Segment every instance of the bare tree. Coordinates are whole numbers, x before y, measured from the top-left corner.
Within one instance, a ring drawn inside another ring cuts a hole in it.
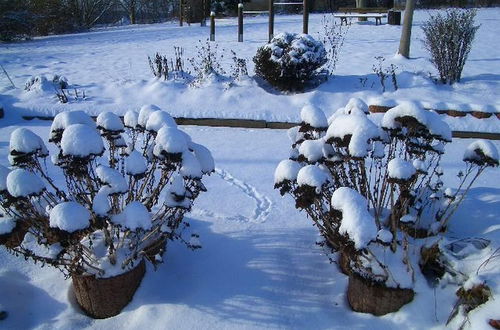
[[[118,2],[122,8],[126,11],[128,16],[129,16],[130,22],[132,24],[136,24],[137,13],[140,5],[140,0],[118,0]]]
[[[114,5],[114,1],[104,0],[68,0],[68,4],[72,14],[76,21],[79,26],[86,28],[90,28]]]

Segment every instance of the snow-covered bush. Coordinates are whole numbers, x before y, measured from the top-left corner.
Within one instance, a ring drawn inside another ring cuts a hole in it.
[[[68,83],[67,79],[63,76],[55,75],[41,75],[37,76],[33,76],[29,78],[25,84],[24,90],[27,91],[52,92],[60,90],[67,89],[68,87]]]
[[[287,193],[293,196],[297,208],[305,211],[318,228],[324,240],[323,245],[340,254],[339,262],[346,272],[390,288],[413,289],[420,254],[413,252],[423,245],[418,238],[436,235],[445,231],[454,212],[477,177],[488,167],[499,166],[498,152],[491,142],[482,140],[472,143],[464,154],[465,170],[459,174],[461,182],[457,190],[446,189],[441,179],[443,172],[439,165],[445,144],[451,141],[451,130],[436,113],[422,109],[414,103],[403,104],[389,110],[383,117],[379,126],[366,115],[367,105],[359,99],[351,99],[345,108],[338,110],[328,121],[322,111],[312,106],[305,106],[301,112],[302,124],[289,130],[292,147],[289,158],[280,163],[275,172],[275,187],[283,194]]]
[[[267,44],[259,48],[253,59],[255,66],[255,71],[257,75],[261,77],[275,87],[282,90],[288,91],[303,90],[304,88],[316,74],[318,69],[324,65],[327,61],[326,52],[322,43],[316,40],[309,35],[304,34],[286,33],[286,32],[277,35]]]
[[[64,112],[57,115],[52,123],[49,141],[56,145],[58,152],[51,157],[52,164],[47,164],[48,151],[42,139],[28,129],[18,128],[11,134],[9,159],[12,169],[0,167],[0,243],[14,254],[57,267],[67,275],[93,274],[99,277],[115,276],[133,267],[146,256],[154,263],[161,261],[165,240],[180,239],[193,249],[199,247],[197,243],[191,244],[180,235],[187,223],[182,219],[200,193],[206,190],[201,178],[215,169],[209,149],[192,141],[188,135],[179,129],[170,115],[154,106],[144,106],[139,113],[129,110],[123,121],[111,112],[102,112],[95,122],[84,112]],[[158,251],[150,247],[161,246]]]
[[[444,15],[440,13],[431,16],[430,18],[422,27],[425,37],[423,42],[425,47],[431,54],[431,61],[439,72],[441,83],[452,84],[460,81],[463,68],[470,52],[475,35],[479,27],[474,25],[474,20],[476,13],[476,9],[467,9],[467,10],[452,8],[454,9],[448,9]]]

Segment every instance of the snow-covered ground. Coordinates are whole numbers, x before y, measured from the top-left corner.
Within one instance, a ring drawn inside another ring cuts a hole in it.
[[[190,68],[187,58],[196,56],[196,46],[206,41],[209,35],[209,28],[195,25],[181,27],[173,23],[108,28],[86,33],[38,38],[28,42],[0,45],[0,61],[19,89],[11,89],[6,77],[0,73],[0,101],[6,108],[24,114],[53,115],[59,111],[80,109],[95,114],[105,110],[122,114],[131,109],[139,109],[143,104],[153,103],[168,111],[174,116],[216,118],[245,118],[295,122],[299,120],[298,111],[304,104],[311,103],[322,108],[328,116],[354,96],[359,97],[369,103],[389,103],[406,100],[422,102],[426,107],[441,109],[500,111],[497,95],[500,88],[500,59],[498,45],[500,8],[478,10],[477,22],[481,25],[464,71],[462,83],[451,86],[437,86],[429,78],[429,73],[437,74],[429,60],[429,54],[423,47],[421,26],[433,11],[416,11],[415,16],[410,61],[396,57],[402,27],[387,25],[375,26],[373,22],[351,25],[341,51],[335,77],[315,90],[295,95],[285,95],[264,89],[253,79],[227,89],[221,84],[214,84],[201,88],[192,88],[180,83],[159,81],[152,78],[147,59],[157,52],[173,57],[174,45],[184,48],[185,67]],[[220,53],[224,53],[222,64],[228,72],[232,56],[229,50],[234,50],[238,56],[247,59],[250,75],[254,75],[252,59],[258,47],[267,42],[267,17],[245,17],[245,42],[237,43],[237,19],[217,19],[217,41]],[[42,92],[23,92],[22,88],[29,77],[44,74],[56,74],[66,76],[71,86],[86,94],[87,99],[63,104],[59,103],[52,88]],[[376,56],[385,57],[384,67],[392,63],[398,66],[398,90],[394,91],[389,80],[385,82],[388,90],[383,94],[380,83],[372,68],[377,63]],[[500,123],[497,118],[477,120],[468,117],[464,120],[449,120],[454,130],[499,131]],[[300,32],[302,16],[276,16],[275,32]],[[312,14],[310,21],[310,34],[317,37],[323,29],[322,14]]]
[[[82,328],[105,329],[136,328],[159,329],[259,329],[268,328],[307,329],[346,328],[387,329],[443,329],[455,301],[456,284],[444,282],[433,289],[425,283],[417,283],[415,300],[398,312],[381,317],[351,312],[345,297],[347,279],[316,245],[317,231],[306,216],[295,209],[293,200],[273,189],[273,174],[278,162],[288,156],[289,142],[285,131],[195,127],[183,127],[194,139],[213,151],[218,170],[205,182],[209,191],[201,195],[189,216],[194,231],[200,234],[203,248],[194,252],[177,243],[170,244],[163,263],[156,272],[150,267],[134,299],[119,316],[104,320],[92,320],[81,313],[75,305],[69,282],[55,269],[31,264],[0,249],[0,310],[8,311],[8,317],[0,322],[1,329],[71,329]],[[246,118],[298,122],[301,107],[308,102],[320,107],[329,115],[355,95],[368,102],[416,100],[428,107],[500,111],[497,94],[500,89],[499,9],[481,9],[478,14],[479,32],[461,83],[453,86],[436,86],[427,77],[427,72],[434,71],[418,39],[422,34],[418,27],[430,14],[424,10],[416,13],[411,61],[395,58],[401,27],[388,25],[352,24],[340,57],[336,77],[312,91],[294,95],[285,95],[270,91],[252,79],[228,89],[218,83],[199,88],[152,79],[146,57],[157,52],[173,55],[173,46],[183,46],[187,57],[194,56],[196,44],[208,36],[208,28],[162,24],[110,28],[74,35],[52,36],[21,43],[0,45],[0,61],[20,89],[10,89],[8,80],[0,73],[0,100],[6,111],[6,118],[0,120],[0,164],[6,165],[10,133],[19,127],[27,127],[48,141],[50,121],[22,121],[18,115],[52,115],[65,110],[84,110],[92,114],[110,110],[122,114],[131,109],[138,110],[144,103],[155,103],[175,116],[196,117]],[[500,243],[500,170],[487,171],[477,182],[455,215],[448,234],[448,238],[481,237],[491,240],[490,246],[466,260],[465,269],[471,273],[498,248]],[[236,23],[234,19],[218,20],[217,36],[219,47],[227,50],[223,63],[229,67],[229,49],[248,59],[252,75],[251,59],[257,48],[267,41],[267,17],[246,19],[244,43],[236,43]],[[29,76],[58,73],[67,77],[71,86],[86,93],[88,99],[59,104],[53,91],[25,93],[22,88]],[[480,269],[480,275],[486,275],[495,298],[470,315],[471,329],[488,329],[487,318],[500,319],[500,260],[498,256]],[[376,63],[375,56],[384,56],[405,71],[398,75],[400,90],[383,93],[371,66]],[[463,152],[471,141],[457,139],[449,146],[443,162],[445,185],[456,187]],[[478,120],[468,116],[460,119],[446,118],[454,130],[500,132],[500,121],[495,117]],[[275,31],[300,31],[301,16],[278,16]],[[320,32],[322,15],[311,15],[311,34]]]
[[[134,328],[163,329],[253,329],[276,328],[319,329],[333,328],[400,329],[443,328],[455,301],[454,293],[457,288],[454,284],[443,284],[433,289],[425,283],[418,284],[416,299],[396,313],[380,317],[351,312],[344,296],[347,280],[316,245],[317,231],[306,216],[295,209],[292,198],[283,198],[273,187],[273,172],[280,160],[287,157],[289,145],[286,131],[219,128],[183,127],[195,140],[203,143],[212,151],[217,163],[217,172],[207,179],[208,192],[201,195],[190,215],[192,230],[200,234],[203,249],[193,252],[178,243],[170,244],[164,262],[155,273],[150,267],[132,302],[119,316],[104,320],[92,320],[83,315],[71,301],[70,281],[65,281],[61,273],[50,267],[41,268],[0,250],[0,306],[9,312],[8,318],[0,323],[0,328],[13,329],[36,328],[49,329],[60,328],[67,329],[84,328],[107,329]],[[456,238],[479,236],[492,240],[491,246],[470,261],[469,267],[475,267],[489,256],[500,241],[498,219],[500,215],[500,174],[498,170],[490,170],[481,177],[456,215],[448,236]],[[480,272],[487,275],[496,298],[471,315],[473,329],[488,328],[485,319],[498,318],[500,283],[500,261],[496,257]],[[21,124],[47,140],[50,122],[35,121],[12,124],[0,129],[0,163],[7,166],[8,139],[11,132]],[[470,140],[456,140],[447,148],[448,154],[443,161],[446,184],[457,185],[456,172],[461,167],[459,159]]]

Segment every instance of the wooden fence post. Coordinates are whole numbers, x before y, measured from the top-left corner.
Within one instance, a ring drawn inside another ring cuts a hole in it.
[[[304,34],[308,34],[308,29],[309,11],[309,4],[308,0],[303,0],[303,32]]]
[[[180,0],[179,5],[179,18],[180,26],[183,26],[183,9],[184,11],[183,4],[183,0]]]
[[[212,11],[210,14],[210,41],[215,41],[215,12]]]
[[[269,43],[274,36],[274,0],[269,0]]]
[[[238,6],[238,42],[243,42],[243,3],[239,3]]]

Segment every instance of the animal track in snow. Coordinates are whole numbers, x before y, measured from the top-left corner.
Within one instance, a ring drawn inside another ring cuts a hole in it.
[[[272,203],[270,199],[257,191],[256,188],[249,184],[236,178],[225,170],[217,168],[216,167],[215,172],[218,176],[229,184],[240,190],[250,198],[254,200],[256,205],[252,215],[248,217],[242,215],[228,216],[220,214],[204,209],[196,209],[193,213],[200,215],[209,217],[241,222],[245,222],[262,223],[266,221],[271,209]]]

